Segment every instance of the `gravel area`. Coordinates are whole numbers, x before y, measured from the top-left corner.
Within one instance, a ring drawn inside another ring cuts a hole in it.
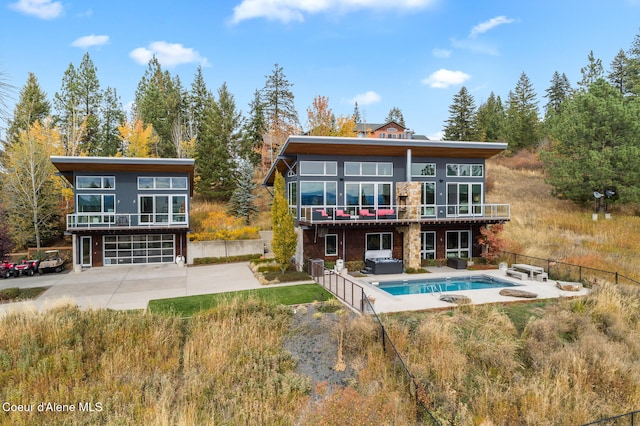
[[[290,325],[290,332],[285,342],[284,346],[298,362],[297,367],[297,372],[306,375],[312,379],[312,392],[315,393],[316,386],[320,383],[326,382],[329,388],[346,385],[355,375],[354,370],[347,363],[345,371],[338,371],[334,369],[338,359],[338,343],[341,317],[335,313],[318,311],[322,305],[317,304],[295,306]],[[347,315],[355,315],[349,311]]]

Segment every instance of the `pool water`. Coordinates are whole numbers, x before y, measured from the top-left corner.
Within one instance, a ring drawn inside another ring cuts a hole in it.
[[[464,290],[473,290],[494,288],[513,287],[518,285],[509,282],[484,275],[480,276],[475,276],[448,278],[430,279],[391,281],[379,282],[379,288],[394,296],[414,294],[421,294],[449,292]]]

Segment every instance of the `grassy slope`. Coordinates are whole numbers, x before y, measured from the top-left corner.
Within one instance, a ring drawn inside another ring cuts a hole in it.
[[[549,185],[545,184],[541,166],[534,154],[522,154],[509,159],[491,159],[487,165],[487,175],[491,182],[487,197],[488,203],[511,203],[511,221],[506,225],[503,237],[508,241],[508,250],[536,257],[553,259],[589,267],[617,272],[640,281],[640,264],[637,260],[637,256],[640,251],[640,217],[626,215],[614,210],[612,220],[605,220],[601,213],[598,221],[592,221],[592,209],[588,206],[577,206],[570,201],[557,199],[551,195],[552,189]]]

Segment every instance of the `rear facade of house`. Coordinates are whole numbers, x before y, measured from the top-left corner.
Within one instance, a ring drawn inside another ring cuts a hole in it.
[[[468,142],[378,138],[351,138],[290,136],[263,182],[267,186],[273,185],[276,170],[285,177],[287,195],[291,209],[295,214],[299,239],[297,261],[301,264],[309,258],[331,261],[364,261],[368,256],[401,258],[405,267],[419,268],[427,259],[468,258],[480,256],[482,248],[477,241],[482,226],[509,221],[511,207],[507,204],[486,204],[485,199],[486,174],[485,160],[507,148],[506,143]]]
[[[87,267],[118,265],[174,263],[179,256],[186,258],[190,203],[193,185],[194,159],[131,158],[103,157],[63,157],[57,156],[50,159],[59,172],[73,187],[74,199],[74,211],[66,216],[66,231],[71,234],[73,243],[73,262],[75,270]]]

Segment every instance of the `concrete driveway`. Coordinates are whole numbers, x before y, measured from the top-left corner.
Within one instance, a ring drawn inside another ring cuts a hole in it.
[[[256,280],[247,262],[190,267],[179,267],[174,264],[101,267],[88,269],[78,273],[73,272],[53,273],[40,276],[0,279],[0,289],[12,287],[51,287],[35,301],[0,304],[0,314],[16,309],[44,309],[66,300],[76,304],[82,308],[107,308],[120,310],[137,309],[146,309],[149,300],[260,288],[261,284]]]

